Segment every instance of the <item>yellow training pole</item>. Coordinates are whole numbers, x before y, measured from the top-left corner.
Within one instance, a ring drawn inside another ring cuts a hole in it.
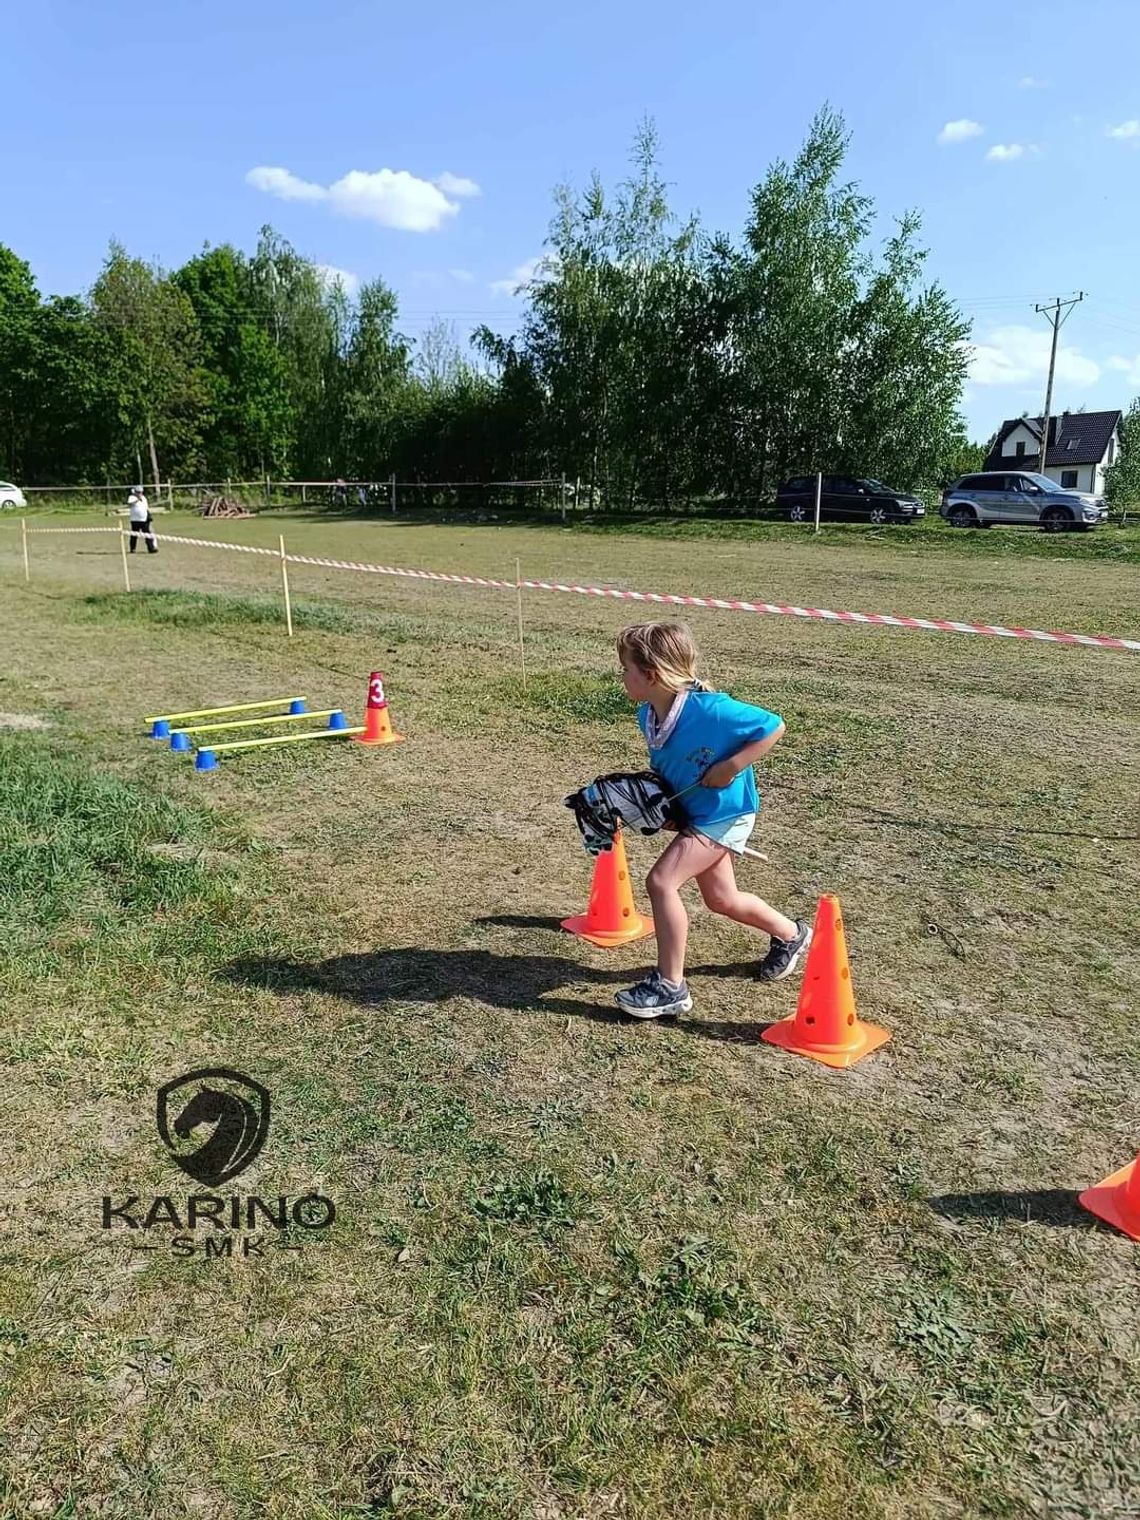
[[[285,723],[296,723],[315,718],[330,717],[341,708],[306,712],[302,714],[289,714],[228,721],[217,723],[174,727],[170,733],[197,734]]]
[[[221,745],[200,746],[200,750],[208,749],[217,754],[247,749],[300,742],[305,740],[348,736],[365,732],[362,725],[338,730],[329,729],[314,731],[309,733],[284,735],[225,743]]]
[[[200,709],[148,717],[142,721],[149,724],[162,721],[167,722],[175,722],[202,717],[231,713],[252,711],[307,700],[304,696],[288,696],[281,698]]]
[[[518,634],[523,692],[527,691],[527,684],[525,658],[523,616],[523,605],[520,560],[516,557],[516,581]]]
[[[290,595],[284,538],[282,533],[279,537],[282,581],[283,585],[287,634],[290,639],[293,635]]]
[[[27,537],[27,529],[26,518],[22,518],[21,522],[23,555],[25,578],[26,583],[30,581],[30,576]]]
[[[121,524],[119,528],[119,533],[123,572],[126,592],[130,593],[131,589],[128,565],[126,541],[126,534]]]

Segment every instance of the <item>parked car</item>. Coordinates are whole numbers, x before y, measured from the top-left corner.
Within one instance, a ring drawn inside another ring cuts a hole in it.
[[[909,523],[926,515],[923,503],[911,494],[894,490],[873,479],[838,476],[823,476],[820,519],[847,521],[864,520],[874,524]],[[815,521],[816,476],[802,476],[790,479],[777,490],[776,505],[790,521],[799,523]]]
[[[16,508],[22,509],[26,507],[26,500],[22,491],[13,484],[0,481],[0,510]]]
[[[995,524],[1020,524],[1038,526],[1048,532],[1079,530],[1087,531],[1108,519],[1108,508],[1103,498],[1065,489],[1047,476],[1024,472],[988,472],[963,477],[943,493],[940,515],[957,528],[989,527]]]

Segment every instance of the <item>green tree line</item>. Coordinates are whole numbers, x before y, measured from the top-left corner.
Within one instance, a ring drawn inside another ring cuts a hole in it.
[[[875,476],[905,487],[944,480],[972,464],[960,414],[969,327],[942,287],[925,279],[918,216],[903,214],[885,240],[873,238],[875,207],[843,173],[849,138],[841,117],[824,109],[792,162],[776,161],[753,190],[742,235],[734,240],[672,215],[651,126],[636,135],[629,178],[610,191],[595,176],[582,192],[559,188],[542,266],[526,288],[524,317],[511,337],[479,327],[464,350],[437,329],[415,346],[400,335],[396,295],[378,278],[352,298],[267,227],[251,256],[229,245],[207,248],[173,272],[147,264],[114,242],[90,293],[43,299],[27,264],[0,244],[0,473],[28,484],[117,482],[140,472],[161,479],[306,478],[478,480],[576,476],[597,500],[613,505],[764,495],[788,474],[818,469]]]

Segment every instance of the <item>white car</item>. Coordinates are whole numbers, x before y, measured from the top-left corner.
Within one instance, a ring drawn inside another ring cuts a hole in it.
[[[0,481],[0,510],[15,508],[26,509],[26,500],[22,491],[13,484]]]
[[[956,528],[990,527],[994,525],[1025,524],[1040,526],[1045,532],[1087,531],[1108,521],[1108,508],[1103,498],[1062,487],[1049,477],[1035,473],[1009,472],[986,472],[963,477],[944,492],[940,513]]]

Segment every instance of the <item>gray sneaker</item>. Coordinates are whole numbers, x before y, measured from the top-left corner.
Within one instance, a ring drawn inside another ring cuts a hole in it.
[[[694,1004],[684,980],[676,990],[666,983],[656,967],[645,979],[631,988],[615,993],[615,1000],[622,1010],[635,1018],[648,1019],[677,1015],[689,1011]]]
[[[784,979],[794,972],[801,957],[811,944],[813,933],[811,924],[803,920],[796,920],[796,937],[786,941],[773,937],[768,953],[756,972],[757,979],[764,982],[774,982]]]

